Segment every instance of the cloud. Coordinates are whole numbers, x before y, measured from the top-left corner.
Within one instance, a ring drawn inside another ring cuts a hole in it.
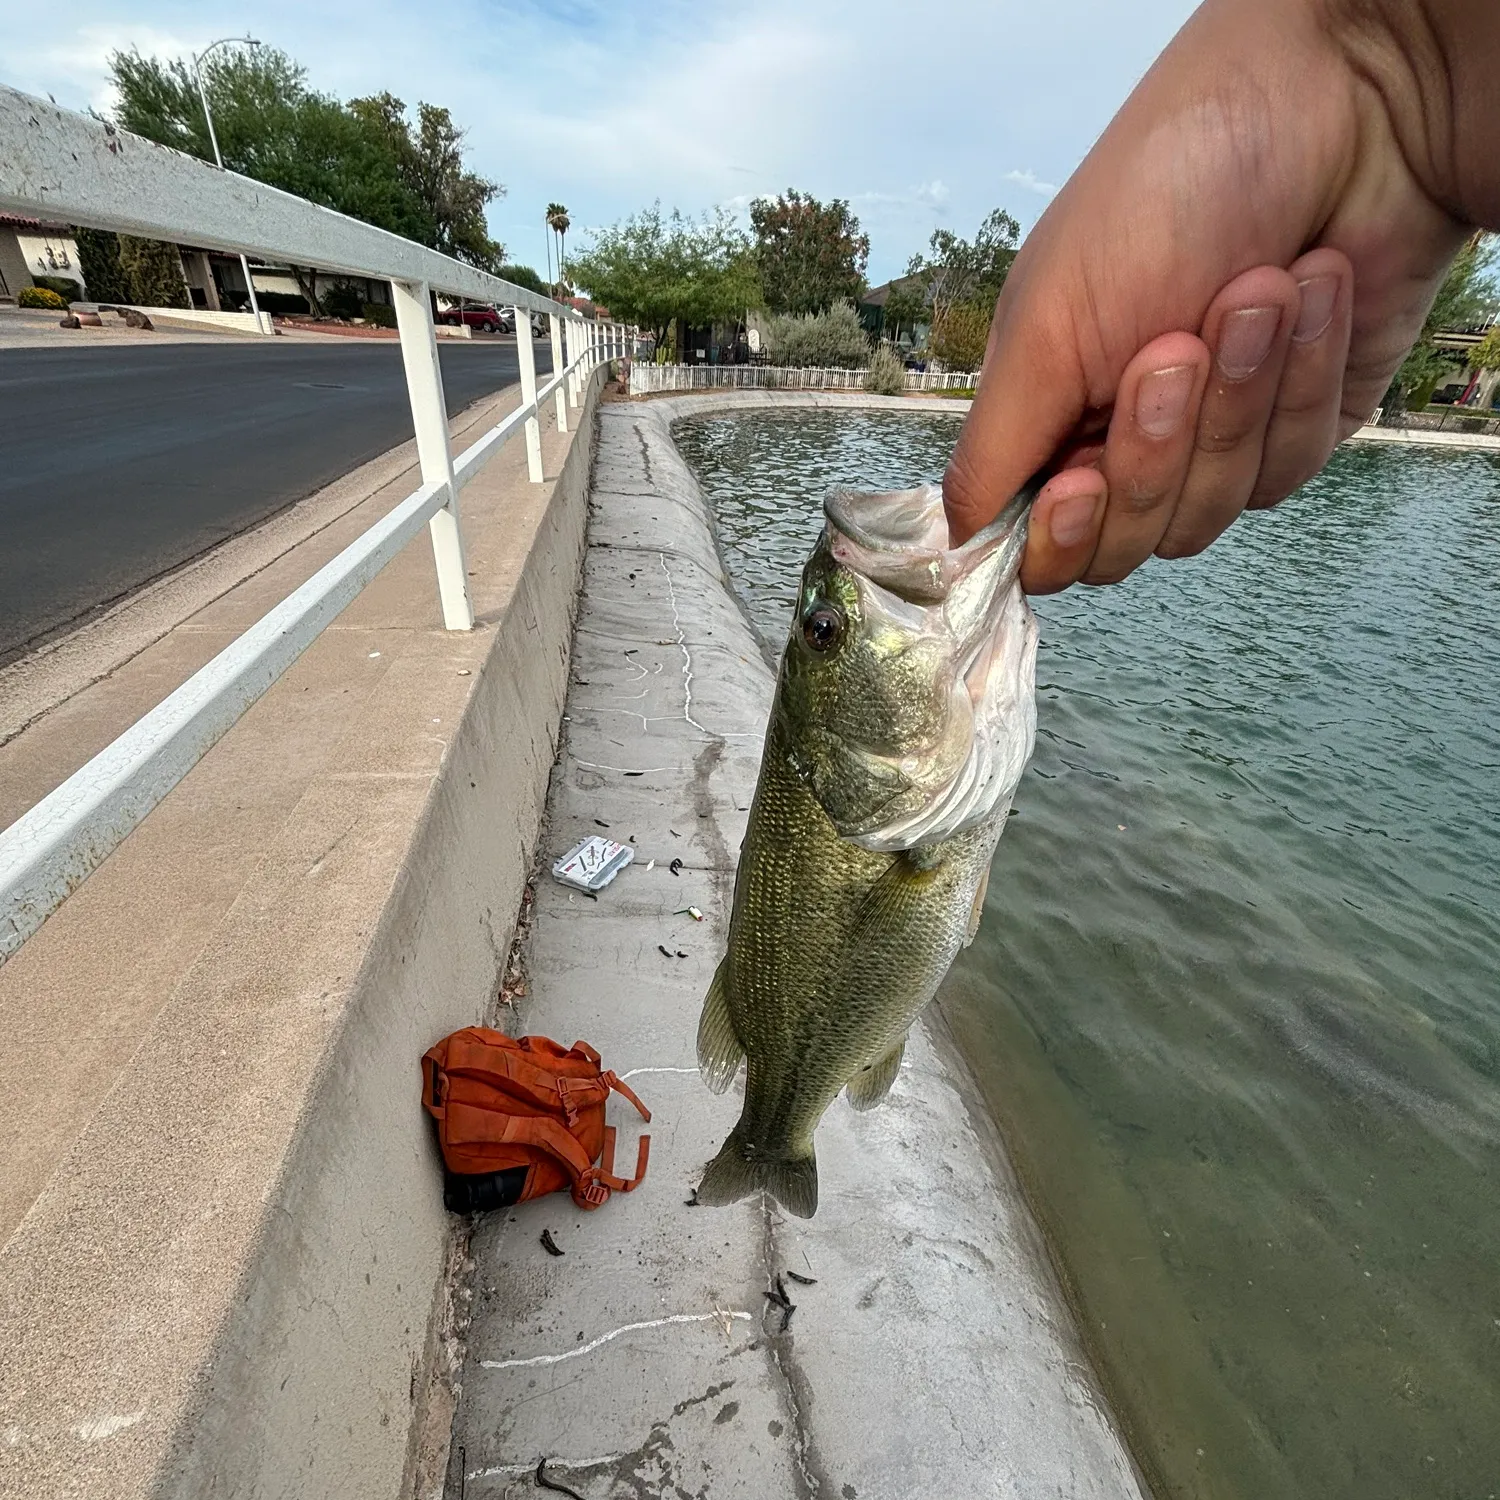
[[[743,211],[754,187],[850,199],[871,238],[870,277],[878,281],[898,271],[941,221],[967,234],[997,205],[1028,226],[1192,7],[1193,0],[1078,0],[1068,8],[1024,7],[1015,0],[928,0],[923,25],[933,34],[963,39],[945,58],[941,101],[904,89],[892,38],[910,35],[910,7],[894,0],[727,0],[396,0],[256,1],[253,33],[303,63],[312,86],[347,98],[388,89],[404,100],[444,103],[464,128],[472,166],[509,189],[491,208],[492,231],[520,260],[542,266],[546,247],[543,211],[549,200],[567,203],[577,223],[613,223],[656,200],[695,216],[719,203]],[[0,81],[75,108],[108,106],[107,54],[117,47],[176,57],[234,29],[189,0],[135,0],[122,23],[117,0],[71,0],[36,40],[10,39],[0,63]],[[996,162],[1027,160],[1034,170],[1004,172]]]
[[[1023,171],[1013,169],[1003,174],[1004,180],[1015,183],[1044,197],[1050,198],[1059,191],[1059,185],[1040,180],[1030,169]]]

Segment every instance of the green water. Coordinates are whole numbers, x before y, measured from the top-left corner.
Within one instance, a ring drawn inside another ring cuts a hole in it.
[[[1039,600],[1038,748],[994,864],[982,933],[951,974],[939,1000],[1006,1135],[1132,1446],[1159,1496],[1215,1500],[1482,1500],[1500,1494],[1500,602],[1500,467],[1483,455],[1354,446],[1280,511],[1249,517],[1199,560],[1149,567],[1124,586]],[[759,629],[780,649],[798,569],[830,485],[900,486],[940,473],[957,432],[956,419],[863,413],[718,416],[679,426],[678,439],[715,506],[728,567]]]

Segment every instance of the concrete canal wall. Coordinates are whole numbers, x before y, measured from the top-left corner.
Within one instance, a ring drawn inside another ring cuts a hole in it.
[[[737,855],[754,786],[774,677],[724,579],[707,504],[670,436],[676,417],[735,408],[883,406],[931,411],[932,403],[852,396],[743,393],[604,404],[563,748],[553,779],[542,853],[547,862],[604,825],[636,858],[595,901],[542,878],[525,958],[530,990],[507,1028],[593,1042],[654,1110],[650,1174],[642,1188],[586,1215],[558,1196],[487,1217],[474,1233],[462,1393],[445,1480],[434,1477],[421,1500],[499,1500],[528,1488],[538,1460],[589,1498],[710,1494],[716,1500],[944,1500],[950,1496],[1139,1500],[1140,1488],[1090,1371],[1005,1153],[958,1060],[932,1025],[918,1024],[890,1099],[864,1116],[837,1100],[818,1131],[821,1204],[814,1220],[793,1220],[759,1200],[715,1210],[691,1206],[691,1188],[739,1113],[739,1089],[715,1098],[696,1075],[695,1036],[699,1007],[725,940]],[[785,1280],[797,1313],[788,1323],[765,1294],[785,1271],[815,1278],[815,1286]],[[634,1163],[639,1121],[621,1105],[619,1162]],[[538,1241],[545,1228],[565,1253],[555,1258]]]

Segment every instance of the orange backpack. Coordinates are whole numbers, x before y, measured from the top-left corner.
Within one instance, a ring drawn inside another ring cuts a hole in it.
[[[567,1188],[580,1208],[594,1210],[615,1191],[632,1191],[646,1175],[650,1136],[640,1137],[636,1175],[629,1181],[614,1175],[615,1129],[604,1124],[605,1104],[611,1092],[619,1092],[649,1122],[651,1115],[635,1093],[612,1072],[600,1069],[600,1054],[581,1040],[568,1049],[540,1035],[514,1039],[489,1028],[469,1027],[451,1034],[428,1051],[423,1058],[423,1105],[437,1122],[445,1173],[445,1203],[452,1211],[465,1212],[501,1207]]]

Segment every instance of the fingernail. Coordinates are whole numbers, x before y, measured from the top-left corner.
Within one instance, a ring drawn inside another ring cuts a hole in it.
[[[1221,324],[1216,360],[1221,374],[1229,380],[1245,380],[1260,367],[1268,355],[1276,335],[1281,311],[1277,306],[1238,310],[1225,316]]]
[[[1079,494],[1060,500],[1049,510],[1048,529],[1054,545],[1061,548],[1069,548],[1079,543],[1092,531],[1098,496],[1091,494]]]
[[[1159,438],[1169,436],[1181,423],[1194,385],[1195,371],[1191,365],[1182,365],[1148,373],[1142,377],[1138,387],[1136,406],[1136,421],[1139,428],[1148,435]]]
[[[1332,276],[1321,276],[1299,283],[1301,298],[1300,311],[1292,338],[1298,342],[1309,342],[1324,332],[1331,321],[1338,290],[1338,279]]]

